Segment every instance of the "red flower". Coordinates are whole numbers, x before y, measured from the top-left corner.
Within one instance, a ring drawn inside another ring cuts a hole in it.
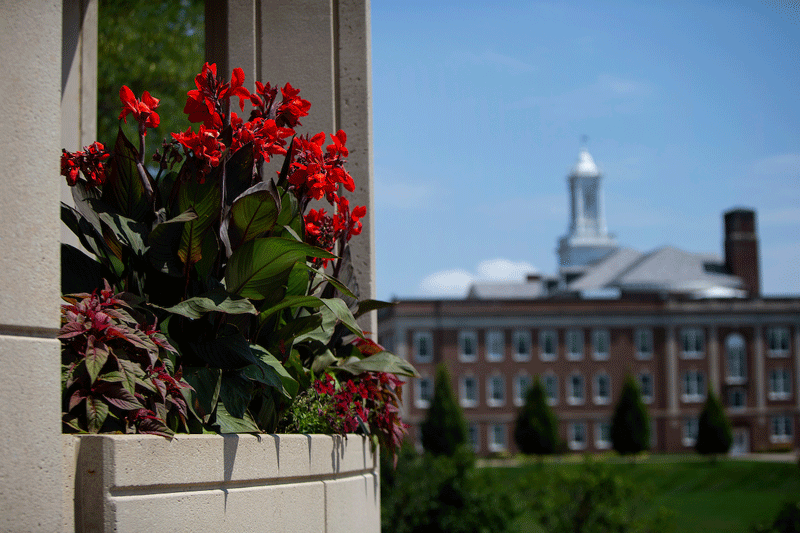
[[[287,125],[292,128],[301,125],[299,118],[307,116],[311,105],[309,101],[303,99],[298,96],[300,90],[293,88],[288,82],[281,90],[283,100],[278,108],[276,121],[282,125]]]
[[[269,162],[272,155],[285,155],[287,151],[284,147],[286,143],[285,138],[289,137],[295,132],[288,128],[278,128],[274,120],[257,118],[244,124],[236,114],[232,113],[231,125],[233,130],[231,151],[235,152],[247,143],[252,142],[255,156]]]
[[[137,99],[131,89],[126,86],[122,86],[119,93],[123,108],[118,118],[127,122],[127,115],[131,113],[140,125],[140,130],[146,134],[146,128],[154,128],[158,126],[160,122],[160,117],[155,111],[159,104],[160,100],[151,96],[148,91],[144,92],[141,100]]]
[[[195,78],[196,90],[190,90],[187,94],[187,101],[183,110],[188,116],[189,121],[194,123],[201,122],[206,128],[220,130],[222,129],[224,117],[231,97],[235,96],[239,98],[240,108],[244,110],[244,99],[251,99],[251,94],[243,85],[245,77],[242,68],[237,68],[233,70],[230,83],[225,83],[217,79],[217,71],[216,64],[210,64],[206,62],[201,71]]]
[[[219,132],[213,129],[208,129],[202,124],[199,129],[199,133],[196,133],[189,127],[186,132],[178,133],[172,133],[172,137],[180,143],[187,150],[191,150],[197,160],[201,162],[200,174],[198,177],[199,182],[203,183],[207,175],[211,172],[212,168],[219,165],[221,156],[221,150],[225,148],[223,144],[217,140]]]
[[[337,197],[336,201],[337,207],[337,211],[333,221],[334,226],[337,236],[342,235],[348,242],[353,235],[359,235],[362,230],[362,224],[359,220],[366,215],[366,206],[358,206],[353,209],[351,214],[348,200],[344,197]]]
[[[355,187],[352,177],[344,168],[344,162],[343,155],[348,152],[344,144],[346,137],[345,133],[340,130],[333,138],[335,143],[329,146],[325,154],[321,149],[326,137],[323,133],[319,133],[310,139],[303,137],[295,138],[294,147],[294,160],[290,168],[289,183],[294,186],[295,193],[298,199],[310,198],[320,199],[324,196],[333,205],[336,201],[339,185],[352,192]]]
[[[65,176],[69,185],[73,186],[77,183],[79,172],[82,172],[90,187],[99,186],[105,182],[106,176],[105,162],[110,156],[103,144],[96,142],[87,147],[84,147],[84,151],[79,151],[72,153],[62,150],[61,165],[61,175]]]

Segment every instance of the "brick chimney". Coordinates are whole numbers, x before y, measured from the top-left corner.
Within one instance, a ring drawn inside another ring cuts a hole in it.
[[[743,288],[748,291],[750,298],[760,297],[760,276],[758,242],[756,230],[756,217],[754,209],[735,208],[724,213],[724,236],[725,264],[730,273],[741,278],[744,284]]]

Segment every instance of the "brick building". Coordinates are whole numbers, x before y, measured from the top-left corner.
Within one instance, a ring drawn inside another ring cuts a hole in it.
[[[435,365],[446,362],[455,392],[467,418],[473,447],[481,454],[517,450],[512,436],[516,414],[535,375],[541,380],[560,423],[560,433],[570,450],[592,452],[610,449],[610,419],[626,374],[636,377],[652,420],[651,448],[659,452],[689,451],[695,442],[698,417],[710,386],[721,399],[734,428],[733,453],[799,447],[800,397],[795,390],[800,379],[800,298],[763,298],[760,293],[755,212],[743,208],[725,212],[724,259],[665,247],[644,254],[618,245],[605,229],[600,192],[600,174],[585,149],[568,179],[572,198],[570,232],[559,243],[560,270],[554,277],[532,275],[523,283],[475,283],[465,299],[402,300],[379,315],[379,341],[392,351],[411,360],[422,375],[407,387],[404,405],[412,439],[419,440],[418,427],[433,396]]]

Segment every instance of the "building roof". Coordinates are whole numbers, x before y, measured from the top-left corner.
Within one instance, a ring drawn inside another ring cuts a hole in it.
[[[502,299],[526,299],[541,298],[547,295],[547,291],[544,282],[540,279],[534,281],[518,282],[476,282],[471,285],[467,295],[467,299],[479,299],[483,300]]]
[[[630,248],[621,247],[616,249],[597,262],[589,266],[583,275],[568,284],[566,290],[571,292],[576,291],[594,290],[600,288],[606,288],[622,273],[623,273],[644,254]]]

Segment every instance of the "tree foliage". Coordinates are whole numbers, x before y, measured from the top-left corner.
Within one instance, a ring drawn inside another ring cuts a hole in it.
[[[494,482],[474,467],[474,456],[462,446],[452,456],[425,454],[419,457],[408,444],[402,450],[396,469],[392,468],[390,460],[382,455],[381,482],[381,512],[382,530],[397,533],[425,532],[438,533],[506,532],[518,512],[511,493],[498,482]]]
[[[145,90],[161,100],[160,107],[166,109],[181,110],[186,102],[186,87],[193,87],[193,80],[204,61],[204,0],[157,1],[135,0],[121,2],[113,0],[101,0],[99,6],[98,37],[98,139],[111,141],[116,137],[121,106],[119,92],[122,85],[128,85],[137,96]],[[161,125],[147,137],[149,154],[160,147],[162,140],[172,132],[184,131],[191,125],[184,115],[178,112],[161,115]],[[128,127],[135,132],[135,121],[129,121]]]
[[[706,401],[698,422],[698,433],[695,448],[697,452],[706,455],[714,455],[727,453],[731,447],[732,441],[732,431],[730,422],[724,412],[722,405],[713,390],[709,389]]]
[[[648,413],[642,401],[640,390],[633,377],[629,374],[625,380],[618,403],[615,409],[612,420],[611,433],[613,447],[619,454],[634,454],[649,449],[650,431],[650,423]]]
[[[468,435],[467,424],[462,411],[454,395],[446,366],[442,363],[437,368],[434,393],[426,418],[421,426],[422,446],[428,451],[435,455],[452,455],[461,447],[467,443]]]
[[[532,386],[527,392],[525,404],[518,413],[514,435],[517,446],[522,453],[543,455],[556,453],[558,445],[558,423],[553,411],[547,402],[544,389],[538,377],[536,377]]]

